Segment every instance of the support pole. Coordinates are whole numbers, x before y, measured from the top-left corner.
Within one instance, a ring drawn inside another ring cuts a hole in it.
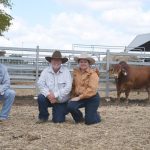
[[[38,64],[39,60],[39,46],[37,46],[36,49],[36,77],[35,90],[36,90],[35,93],[36,94],[34,98],[35,99],[37,99],[38,93],[38,88],[37,84],[39,75],[39,62]]]
[[[106,93],[105,97],[106,95],[106,100],[109,101],[110,100],[109,95],[109,90],[110,92],[109,85],[109,70],[108,72],[109,68],[109,62],[110,58],[109,60],[110,55],[110,51],[108,50],[107,49],[106,58]]]

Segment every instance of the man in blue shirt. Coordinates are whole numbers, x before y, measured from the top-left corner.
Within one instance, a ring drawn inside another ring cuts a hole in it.
[[[0,101],[4,100],[3,101],[2,110],[1,109],[0,116],[0,122],[2,122],[8,119],[8,116],[10,112],[12,104],[13,104],[15,96],[15,90],[14,92],[11,88],[10,90],[10,79],[7,69],[4,65],[0,64]]]
[[[70,72],[67,67],[63,66],[62,64],[66,63],[68,60],[68,58],[62,56],[60,52],[61,51],[55,51],[51,57],[45,57],[46,60],[50,63],[48,67],[43,70],[40,77],[38,81],[38,86],[40,90],[40,93],[38,97],[38,102],[39,114],[37,123],[42,123],[48,121],[49,114],[48,109],[48,107],[52,107],[52,121],[55,123],[60,123],[65,121],[65,116],[67,112],[67,102],[69,99],[71,89],[72,85],[72,80]]]

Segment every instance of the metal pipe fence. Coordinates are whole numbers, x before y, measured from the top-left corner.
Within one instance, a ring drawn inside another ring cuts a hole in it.
[[[49,56],[52,55],[52,54],[55,49],[40,49],[38,45],[36,48],[30,48],[8,47],[0,47],[0,63],[5,64],[8,69],[8,71],[10,75],[12,88],[17,89],[34,89],[37,97],[38,94],[38,89],[36,84],[38,80],[40,74],[43,69],[47,66],[48,66],[48,62],[45,60],[45,56]],[[111,49],[107,49],[107,46],[105,51],[93,51],[87,50],[89,51],[75,50],[76,49],[70,50],[60,50],[63,56],[69,57],[69,61],[65,64],[64,65],[68,67],[72,73],[73,68],[77,65],[74,61],[73,57],[85,52],[92,55],[95,59],[96,60],[96,64],[91,67],[96,67],[99,69],[100,73],[100,86],[99,91],[105,91],[105,96],[109,98],[109,92],[112,91],[116,90],[115,86],[113,87],[111,86],[113,81],[115,80],[109,77],[109,73],[108,71],[111,65],[114,64],[118,63],[118,61],[110,60],[111,56],[136,56],[140,58],[144,58],[145,56],[150,58],[150,54],[147,54],[125,52],[117,53],[119,52],[112,52]],[[132,61],[127,62],[130,64],[137,65],[150,65],[150,62],[145,62],[140,59],[139,60],[141,61]],[[114,46],[113,49],[114,51]]]

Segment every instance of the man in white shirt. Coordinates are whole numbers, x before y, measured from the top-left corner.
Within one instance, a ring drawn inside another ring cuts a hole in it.
[[[62,56],[60,52],[61,51],[55,51],[52,55],[51,57],[45,57],[45,58],[50,64],[48,67],[43,70],[40,77],[38,81],[38,86],[40,90],[40,93],[38,97],[38,102],[39,114],[37,123],[40,123],[47,122],[49,116],[48,107],[52,107],[52,121],[55,123],[60,123],[65,121],[65,116],[67,113],[67,101],[68,101],[70,97],[70,93],[72,85],[72,80],[70,72],[66,67],[62,65],[68,61],[68,58]]]
[[[0,112],[0,123],[3,122],[8,119],[9,114],[13,103],[15,98],[15,94],[16,94],[14,90],[10,89],[10,78],[6,67],[2,64],[0,64],[0,101],[4,100],[3,101],[3,103],[2,108]]]

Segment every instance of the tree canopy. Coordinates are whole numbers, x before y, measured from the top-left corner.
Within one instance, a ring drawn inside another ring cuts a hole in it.
[[[11,22],[12,18],[13,20],[12,16],[7,13],[3,10],[0,9],[0,36],[3,36],[3,32],[9,31],[8,30],[9,28],[12,23]],[[6,8],[12,9],[12,5],[11,0],[0,0],[0,5],[2,5]]]

